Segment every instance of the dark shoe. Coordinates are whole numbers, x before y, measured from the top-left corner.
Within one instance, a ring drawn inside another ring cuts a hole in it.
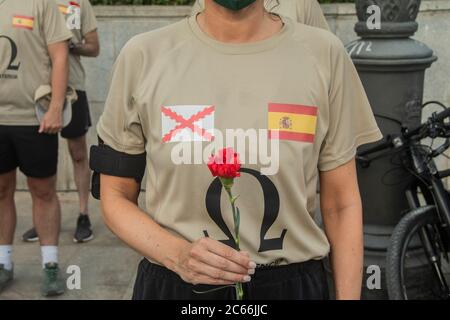
[[[39,238],[35,228],[34,227],[25,232],[22,236],[23,241],[28,242],[35,242],[39,240]]]
[[[60,277],[58,263],[47,263],[43,271],[43,281],[41,291],[42,295],[47,297],[59,295],[64,293],[65,289],[64,290],[65,283]]]
[[[85,242],[89,241],[93,239],[93,233],[91,229],[91,223],[88,215],[82,215],[80,214],[77,221],[77,225],[74,237],[74,242],[79,243]]]
[[[13,278],[13,270],[7,270],[5,269],[3,264],[0,264],[0,292],[12,282]]]

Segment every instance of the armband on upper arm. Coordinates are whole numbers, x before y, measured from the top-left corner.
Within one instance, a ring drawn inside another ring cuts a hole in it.
[[[140,184],[145,174],[146,160],[146,153],[136,155],[132,155],[114,150],[114,149],[104,144],[100,138],[98,146],[92,146],[90,150],[90,167],[93,172],[91,190],[93,197],[100,200],[100,174],[129,178],[133,178]]]

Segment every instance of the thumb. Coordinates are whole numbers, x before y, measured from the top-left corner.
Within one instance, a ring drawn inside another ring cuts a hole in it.
[[[43,120],[40,124],[39,128],[38,133],[42,133],[44,130],[44,122]]]

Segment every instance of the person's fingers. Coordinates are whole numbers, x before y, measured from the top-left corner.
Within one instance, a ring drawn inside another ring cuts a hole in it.
[[[220,256],[209,251],[203,250],[199,248],[194,248],[191,252],[191,256],[196,259],[202,262],[211,266],[225,271],[232,272],[237,274],[246,275],[248,274],[248,268],[242,266],[230,260],[224,258]]]
[[[249,282],[252,278],[247,274],[239,274],[227,271],[217,268],[211,266],[207,264],[194,259],[191,259],[188,263],[188,267],[193,271],[198,274],[199,274],[215,279],[233,282]]]
[[[52,125],[49,129],[49,133],[52,134],[56,134],[60,132],[61,130],[59,125]]]
[[[253,275],[255,272],[256,265],[255,268],[248,269],[248,273],[249,275]],[[243,254],[250,258],[251,261],[250,254],[248,251],[239,251]]]
[[[44,131],[45,126],[45,122],[43,120],[40,124],[38,132],[41,133],[45,132]]]
[[[191,270],[187,270],[185,267],[179,266],[175,266],[175,267],[174,271],[186,282],[196,285],[196,284],[219,285],[231,285],[234,283],[229,281],[218,279],[213,278],[196,272]]]
[[[205,246],[209,251],[226,259],[234,262],[238,264],[247,269],[254,269],[256,266],[255,262],[251,261],[249,257],[240,253],[240,252],[218,241],[208,238],[204,238],[200,240],[200,244]]]

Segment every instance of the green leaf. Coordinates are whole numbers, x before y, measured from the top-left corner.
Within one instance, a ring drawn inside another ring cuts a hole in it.
[[[232,197],[230,201],[231,201],[232,204],[234,204],[237,199],[238,199],[240,195],[238,195],[233,197]]]
[[[236,207],[236,214],[234,218],[235,230],[235,237],[237,238],[239,234],[240,226],[240,212],[238,207]]]

